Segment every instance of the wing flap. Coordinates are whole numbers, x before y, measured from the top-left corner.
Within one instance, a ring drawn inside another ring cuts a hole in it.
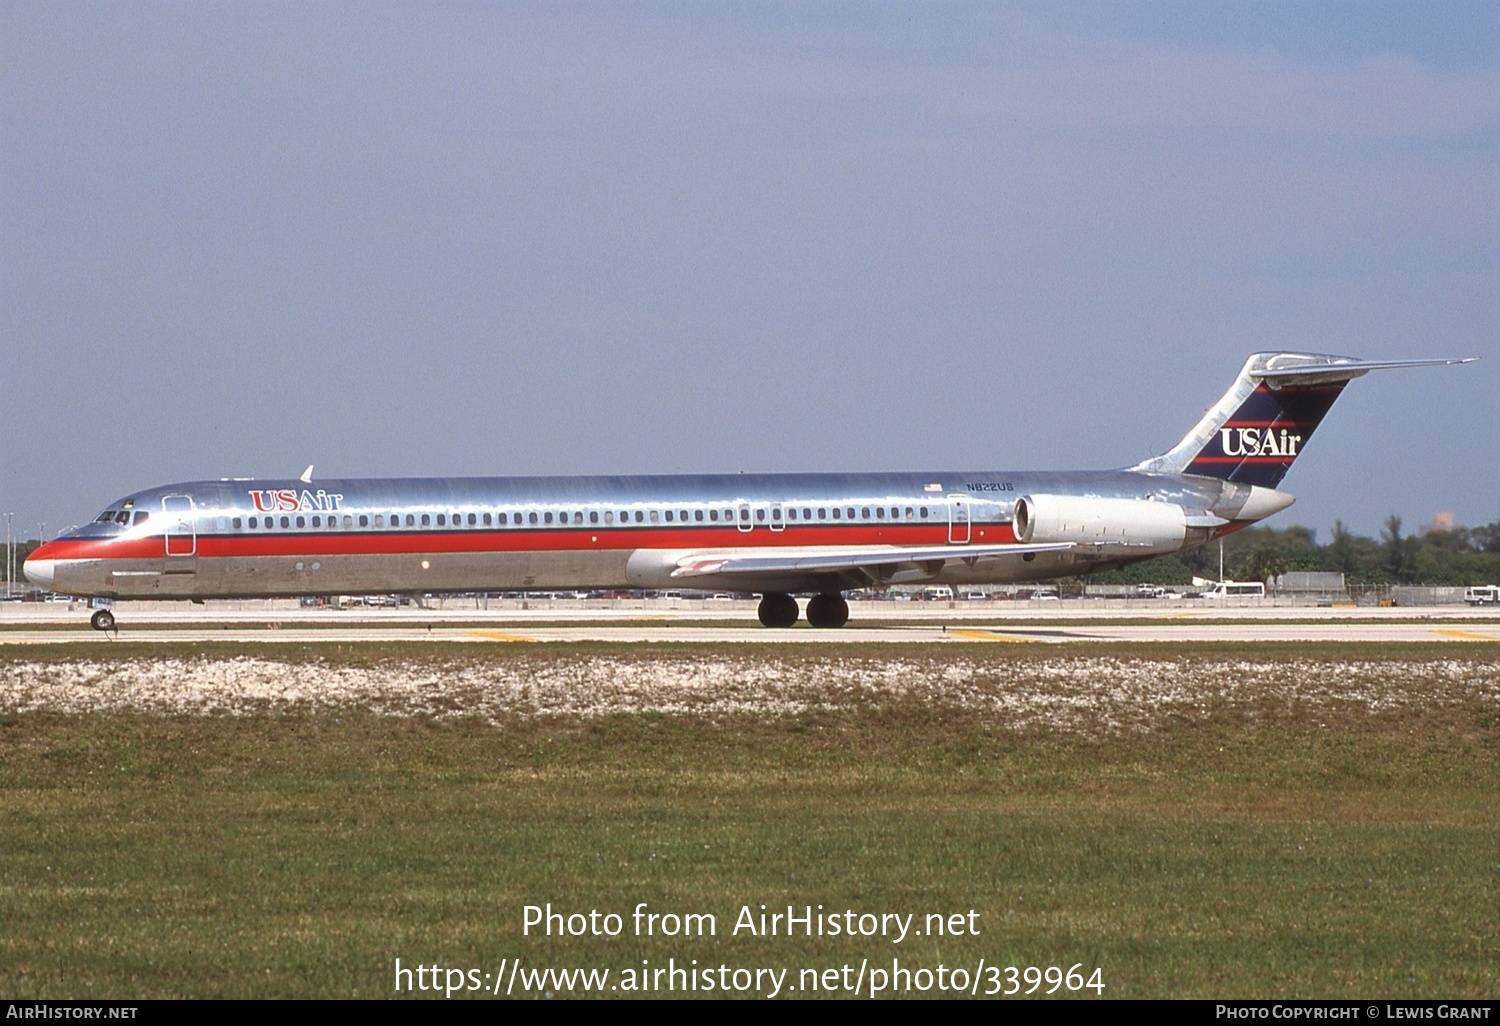
[[[1041,544],[962,545],[922,548],[878,547],[809,553],[805,550],[771,550],[748,554],[731,553],[719,555],[697,554],[681,558],[671,576],[675,578],[688,578],[717,574],[753,574],[845,571],[908,565],[939,564],[928,572],[935,573],[947,561],[973,561],[978,559],[1061,551],[1075,547],[1071,542]]]

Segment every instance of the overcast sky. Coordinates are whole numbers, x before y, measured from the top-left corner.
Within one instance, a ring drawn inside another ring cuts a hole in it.
[[[1500,6],[1495,3],[979,4],[0,3],[1,345],[8,390],[0,432],[0,505],[26,537],[88,519],[113,498],[154,484],[233,475],[294,476],[315,462],[318,477],[672,472],[1098,468],[1128,465],[1174,445],[1255,350],[1308,350],[1377,358],[1482,355],[1479,365],[1374,374],[1352,384],[1283,484],[1300,502],[1271,523],[1328,529],[1336,517],[1371,536],[1393,511],[1414,529],[1443,509],[1470,525],[1500,520]]]

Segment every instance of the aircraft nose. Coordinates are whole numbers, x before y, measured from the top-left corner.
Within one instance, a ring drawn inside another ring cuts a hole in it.
[[[23,563],[23,571],[27,579],[41,588],[50,589],[53,584],[55,573],[55,561],[47,551],[48,546],[44,545],[32,553]]]

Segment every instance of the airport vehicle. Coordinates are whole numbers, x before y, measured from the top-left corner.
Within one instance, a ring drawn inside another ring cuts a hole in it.
[[[1266,593],[1264,582],[1239,582],[1226,580],[1215,582],[1203,591],[1201,595],[1202,599],[1251,598],[1264,598]]]
[[[1372,370],[1467,362],[1463,360],[1367,361],[1305,352],[1252,354],[1227,392],[1171,451],[1126,469],[1071,472],[966,471],[898,473],[601,477],[360,479],[312,482],[311,468],[296,480],[225,479],[168,485],[133,493],[110,504],[91,524],[70,529],[30,554],[23,568],[33,583],[68,594],[115,599],[467,592],[551,589],[691,589],[763,594],[758,615],[765,626],[790,627],[803,614],[793,593],[812,592],[805,618],[815,627],[839,627],[849,619],[845,590],[899,584],[943,586],[1047,580],[1113,567],[1189,548],[1268,517],[1295,501],[1276,487],[1347,382]],[[113,628],[113,612],[96,611],[94,627]]]
[[[1492,604],[1500,605],[1500,585],[1470,587],[1466,590],[1465,597],[1466,603],[1473,606]]]

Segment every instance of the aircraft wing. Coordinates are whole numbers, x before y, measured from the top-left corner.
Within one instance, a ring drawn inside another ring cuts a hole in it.
[[[888,576],[878,571],[908,566],[920,569],[929,575],[939,572],[943,563],[960,560],[971,565],[980,559],[1066,550],[1074,547],[1072,542],[1038,544],[954,545],[919,548],[889,546],[837,549],[809,553],[807,549],[761,550],[753,554],[694,555],[683,558],[671,577],[688,578],[716,574],[761,574],[854,571],[869,570],[873,580]]]

